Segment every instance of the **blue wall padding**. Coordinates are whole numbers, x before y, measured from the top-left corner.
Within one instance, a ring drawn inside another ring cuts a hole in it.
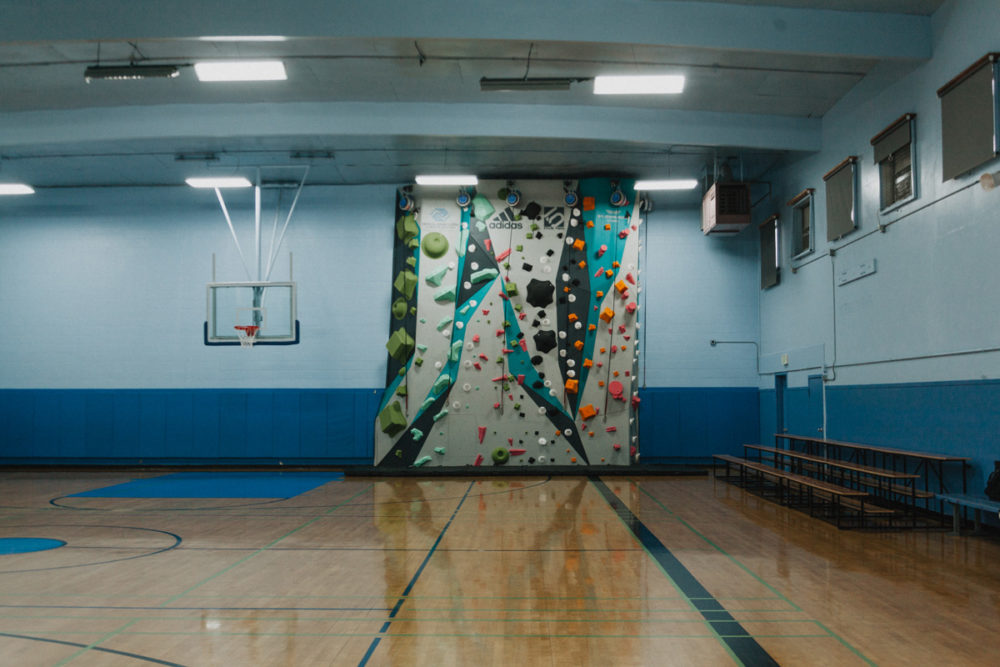
[[[0,389],[0,458],[6,463],[64,462],[71,463],[197,463],[220,462],[371,464],[373,457],[373,428],[380,390],[359,389]]]
[[[291,498],[333,481],[343,480],[343,473],[279,472],[187,472],[134,480],[124,483],[74,494],[72,497],[126,498]]]
[[[672,388],[648,388],[640,391],[640,461],[644,463],[667,462],[680,459],[710,460],[712,454],[723,453],[735,455],[742,455],[742,443],[755,443],[759,432],[759,390],[755,387],[719,388]]]

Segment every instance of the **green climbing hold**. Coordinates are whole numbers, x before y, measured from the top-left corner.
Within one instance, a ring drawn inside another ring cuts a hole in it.
[[[414,345],[414,340],[408,333],[405,328],[402,327],[394,331],[386,345],[386,347],[391,357],[401,363],[405,363],[412,353]]]
[[[442,234],[438,232],[432,232],[424,236],[421,245],[424,254],[431,258],[436,259],[442,257],[449,250],[449,244],[447,238]]]
[[[405,384],[402,384],[397,387],[395,394],[402,397],[407,395],[407,388]]]
[[[510,454],[508,450],[502,447],[498,447],[491,452],[491,457],[495,465],[502,465],[508,462],[510,457]]]
[[[414,467],[419,467],[424,465],[432,460],[432,457],[428,456],[424,456],[416,460],[413,464]]]
[[[407,265],[412,268],[416,268],[416,258],[412,256],[406,258],[405,263]]]
[[[407,243],[419,235],[419,228],[413,214],[409,214],[400,218],[396,222],[396,231],[397,235],[402,242]]]
[[[448,265],[443,265],[443,266],[426,276],[425,280],[429,284],[436,287],[441,285],[444,277],[449,269]]]
[[[442,455],[446,453],[446,451],[445,447],[436,447],[432,450],[436,453]]]
[[[411,435],[415,441],[419,441],[423,437],[423,433],[420,429],[416,428],[412,428],[410,431]]]
[[[436,422],[447,415],[449,411],[447,410],[449,409],[445,408],[438,413],[433,417],[433,421]]]
[[[406,300],[400,297],[394,301],[391,307],[392,314],[395,319],[400,320],[406,317],[407,311],[408,309]]]
[[[456,362],[460,359],[461,353],[463,347],[463,343],[460,339],[452,343],[451,351],[449,358],[451,362]]]
[[[480,193],[473,198],[473,205],[475,217],[481,220],[487,220],[495,211],[495,209],[486,197]]]
[[[435,394],[439,394],[447,388],[451,384],[452,380],[449,374],[444,373],[436,379],[432,386],[432,392]]]
[[[446,328],[453,322],[453,317],[447,316],[440,321],[436,327],[439,332],[444,330]]]
[[[472,284],[476,284],[496,278],[499,274],[498,270],[491,268],[486,268],[473,272],[470,277],[470,281]]]
[[[403,294],[408,300],[413,297],[417,284],[417,276],[412,272],[408,270],[402,270],[396,277],[393,284],[396,290]]]
[[[454,286],[450,286],[440,291],[433,296],[434,300],[440,302],[454,302],[456,299],[456,290]]]
[[[393,401],[386,406],[380,413],[378,417],[380,428],[384,433],[391,437],[396,435],[406,427],[406,419],[399,402]]]
[[[414,363],[417,367],[422,366],[424,360],[420,357],[414,359]]]

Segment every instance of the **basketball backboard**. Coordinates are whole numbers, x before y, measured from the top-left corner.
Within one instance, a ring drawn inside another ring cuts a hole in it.
[[[299,326],[296,309],[296,284],[292,282],[215,282],[207,284],[207,313],[203,341],[207,345],[240,345],[239,331],[235,327],[258,326],[254,345],[290,345],[299,343]]]

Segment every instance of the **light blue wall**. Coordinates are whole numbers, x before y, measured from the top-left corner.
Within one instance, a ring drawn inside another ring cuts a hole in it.
[[[781,284],[761,293],[761,341],[765,370],[788,370],[790,387],[804,387],[812,365],[826,365],[826,430],[827,436],[973,456],[978,480],[1000,455],[995,436],[999,430],[997,380],[1000,376],[1000,317],[1000,266],[994,257],[1000,244],[1000,190],[986,192],[976,183],[981,173],[998,169],[996,160],[956,180],[941,182],[941,114],[936,90],[986,53],[997,49],[1000,7],[994,0],[964,0],[946,3],[934,17],[934,57],[898,82],[887,86],[878,70],[872,73],[823,118],[823,150],[772,175],[776,185],[770,207],[758,214],[781,213],[783,251]],[[917,200],[887,214],[879,214],[878,172],[873,162],[870,138],[907,111],[916,113]],[[827,244],[823,174],[850,155],[860,156],[859,229],[838,241]],[[808,186],[816,189],[816,252],[794,266],[789,259],[790,210],[783,203]],[[835,273],[874,258],[878,272],[855,282],[835,287]],[[772,423],[773,397],[762,403],[761,424]],[[761,375],[760,388],[773,389],[773,375]],[[776,364],[782,353],[790,354],[787,369]]]
[[[374,388],[383,385],[389,293],[385,282],[390,270],[393,187],[305,188],[271,279],[288,280],[288,251],[293,252],[302,336],[301,345],[260,347],[250,352],[234,347],[204,347],[202,333],[206,304],[206,283],[211,281],[211,254],[217,253],[218,280],[247,280],[214,193],[187,188],[44,190],[33,197],[5,198],[0,204],[0,356],[0,388]],[[226,198],[246,253],[252,253],[252,192],[228,191]]]
[[[757,340],[759,327],[757,318],[759,283],[756,235],[752,229],[733,235],[704,235],[701,231],[701,209],[672,210],[667,200],[651,213],[645,229],[646,241],[643,257],[643,304],[644,349],[639,361],[646,373],[639,373],[644,384],[653,387],[754,387],[757,381],[754,345],[723,344],[712,347],[709,340]]]

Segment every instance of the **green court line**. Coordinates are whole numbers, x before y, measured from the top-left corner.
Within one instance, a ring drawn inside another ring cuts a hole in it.
[[[801,612],[801,607],[794,603],[766,581],[695,528],[680,516],[671,510],[661,501],[644,488],[642,484],[630,479],[629,482],[636,485],[642,493],[650,498],[665,511],[674,517],[690,531],[746,572],[772,592]],[[817,620],[814,621],[833,638],[838,641],[871,666],[875,667],[876,663],[869,659],[855,647]]]
[[[255,556],[266,551],[272,546],[311,525],[327,514],[331,513],[374,487],[373,482],[342,502],[332,506],[322,514],[304,523],[264,546],[195,584],[184,591],[168,599],[159,606],[163,607],[177,601],[190,592],[244,563]]]
[[[115,630],[111,631],[77,651],[71,655],[56,663],[53,667],[59,667],[68,663],[86,652],[121,633],[138,621],[133,619]]]

